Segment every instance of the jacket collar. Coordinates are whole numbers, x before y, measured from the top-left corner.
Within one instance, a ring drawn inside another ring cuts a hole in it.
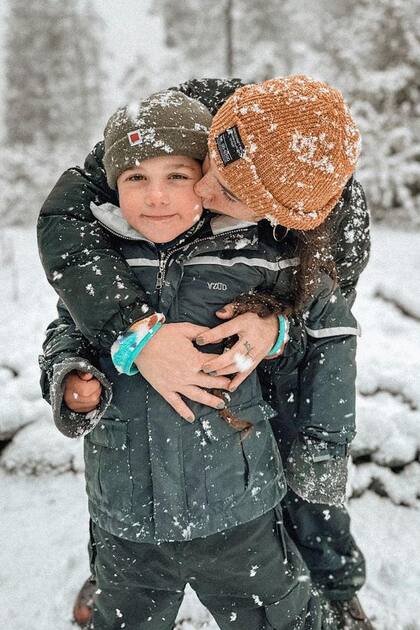
[[[113,233],[117,235],[130,240],[143,241],[153,244],[152,242],[128,224],[122,214],[121,208],[111,203],[106,203],[98,205],[91,202],[90,206],[92,213],[99,222],[106,228]],[[213,215],[205,211],[202,216],[202,220],[197,223],[197,229],[201,229],[204,224],[209,223],[210,235],[217,236],[235,230],[250,228],[258,224],[255,222],[241,220],[225,215]]]

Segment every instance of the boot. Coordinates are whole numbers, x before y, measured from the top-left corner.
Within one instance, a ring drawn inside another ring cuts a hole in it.
[[[97,589],[96,578],[92,576],[86,580],[82,586],[76,598],[73,608],[73,617],[76,624],[82,628],[87,628],[87,627],[91,620],[93,612],[93,607],[95,592]]]
[[[351,600],[340,601],[338,600],[324,600],[322,604],[323,616],[323,630],[375,630],[374,627],[364,611],[356,594]]]

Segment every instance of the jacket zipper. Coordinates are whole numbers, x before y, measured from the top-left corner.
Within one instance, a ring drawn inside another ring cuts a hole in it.
[[[159,253],[159,265],[155,288],[158,290],[159,296],[163,286],[166,274],[166,264],[171,255],[180,250],[184,249],[186,245],[182,245],[173,249],[172,249],[164,254]],[[132,237],[120,234],[105,224],[95,217],[99,224],[103,226],[107,230],[114,235],[120,238],[131,241],[140,242],[146,242],[153,245],[153,242],[146,239]],[[243,227],[223,232],[223,235],[227,235],[247,230]],[[196,245],[205,241],[214,239],[216,235],[213,235],[196,240],[193,244]]]
[[[163,286],[166,274],[166,264],[171,256],[176,252],[185,248],[185,244],[176,248],[170,250],[164,254],[159,253],[159,267],[157,275],[156,283],[155,287],[158,291],[159,295]],[[205,237],[197,240],[192,243],[195,245],[204,242],[208,240],[212,240],[216,237],[213,235],[211,236]],[[237,232],[243,231],[247,228],[239,228],[237,229],[224,232],[223,235],[231,234]]]

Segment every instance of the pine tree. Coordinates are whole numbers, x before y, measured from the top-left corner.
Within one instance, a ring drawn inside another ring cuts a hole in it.
[[[299,43],[302,26],[298,19],[301,14],[296,9],[294,0],[266,0],[263,4],[248,0],[200,0],[185,0],[175,3],[171,0],[155,0],[153,11],[161,16],[164,28],[166,52],[164,56],[164,70],[171,68],[174,76],[171,84],[194,77],[222,77],[237,76],[249,81],[260,80],[277,75],[289,73],[294,70],[299,54]],[[145,78],[144,66],[137,64],[138,74]]]
[[[361,175],[373,210],[378,218],[404,218],[414,223],[420,223],[420,126],[418,122],[420,113],[420,17],[417,0],[382,0],[379,4],[374,0],[357,0],[352,9],[336,21],[330,20],[324,24],[323,39],[330,61],[329,79],[341,87],[349,99],[363,134],[363,145],[361,165]]]
[[[102,90],[102,76],[100,60],[101,24],[91,3],[86,0],[77,0],[67,3],[54,0],[38,0],[32,3],[25,0],[9,0],[8,29],[6,43],[6,82],[4,116],[5,139],[0,150],[0,183],[3,193],[0,205],[0,222],[27,222],[35,217],[43,200],[63,169],[80,160],[91,146],[90,136],[96,133],[97,121],[101,114]]]
[[[58,2],[54,0],[39,0],[33,3],[22,0],[10,1],[6,50],[6,80],[5,113],[6,143],[10,146],[18,144],[31,145],[40,141],[51,147],[64,142],[73,144],[86,138],[86,133],[97,117],[101,102],[99,50],[99,36],[95,27],[99,22],[90,3],[79,0],[70,3]]]

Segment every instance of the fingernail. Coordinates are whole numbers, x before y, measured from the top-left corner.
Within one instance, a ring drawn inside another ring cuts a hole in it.
[[[227,311],[227,309],[225,308],[221,308],[220,310],[219,308],[217,312],[220,313],[226,313]]]
[[[206,373],[206,374],[210,374],[213,371],[211,367],[207,366],[203,366],[202,371]]]
[[[205,345],[205,342],[203,338],[201,337],[197,337],[196,340],[196,344],[199,345]]]
[[[195,419],[194,416],[189,416],[184,418],[187,422],[192,423],[193,423]]]
[[[236,391],[237,387],[238,386],[229,386],[229,388],[228,388],[230,392],[232,392]]]
[[[226,406],[224,402],[220,402],[217,406],[216,408],[219,410],[224,409]]]
[[[212,376],[217,376],[217,371],[211,371],[206,373],[209,375]]]

